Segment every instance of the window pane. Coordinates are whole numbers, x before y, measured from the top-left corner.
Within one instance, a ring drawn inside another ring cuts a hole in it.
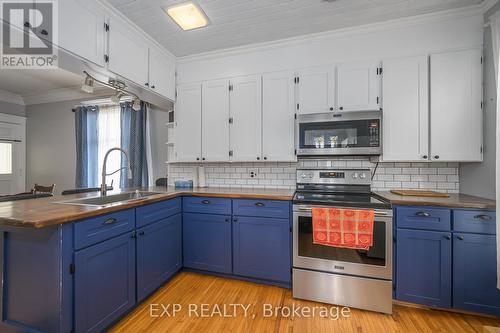
[[[12,174],[12,144],[10,143],[0,143],[0,174]]]
[[[115,147],[121,147],[120,108],[119,106],[101,106],[99,110],[98,125],[99,130],[98,135],[99,145],[98,150],[99,160],[99,179],[97,183],[100,185],[101,181],[100,176],[102,172],[104,157],[108,150]],[[121,152],[115,151],[109,155],[107,162],[107,173],[113,172],[121,167]],[[115,174],[107,177],[106,180],[109,186],[113,180],[113,185],[115,189],[119,189],[120,179],[120,173]]]

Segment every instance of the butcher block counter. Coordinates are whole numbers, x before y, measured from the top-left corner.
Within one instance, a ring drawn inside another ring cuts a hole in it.
[[[98,206],[89,206],[62,204],[59,202],[80,198],[100,196],[99,192],[62,196],[58,195],[53,197],[0,203],[0,226],[9,227],[41,228],[54,225],[61,224],[108,213],[141,206],[182,196],[203,197],[212,197],[236,199],[250,199],[291,201],[295,190],[271,189],[249,189],[227,188],[210,188],[176,189],[172,187],[150,187],[139,189],[143,191],[157,192],[159,194],[106,207]],[[108,196],[121,193],[120,191],[108,192]],[[123,191],[128,192],[136,189]]]
[[[389,192],[376,192],[377,195],[391,202],[392,205],[415,206],[433,206],[453,208],[459,208],[482,209],[494,210],[496,207],[496,202],[493,200],[462,194],[450,194],[449,197],[429,197],[407,196],[400,195]]]

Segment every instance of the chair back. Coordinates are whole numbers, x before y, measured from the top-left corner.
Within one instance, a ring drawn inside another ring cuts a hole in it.
[[[159,178],[155,181],[155,185],[158,186],[167,186],[168,180],[167,178]]]
[[[33,194],[53,194],[54,188],[55,188],[55,184],[53,184],[49,186],[43,186],[36,183],[35,184],[31,192]]]

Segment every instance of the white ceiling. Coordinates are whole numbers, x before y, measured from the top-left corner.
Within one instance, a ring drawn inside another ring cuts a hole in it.
[[[185,0],[106,0],[117,8],[171,52],[178,56],[182,56],[249,44],[269,41],[382,21],[466,6],[480,3],[484,0],[336,0],[332,1],[314,0],[195,0],[205,12],[211,22],[208,27],[189,31],[182,31],[166,14],[163,9]]]
[[[52,70],[42,69],[31,69],[27,70],[11,69],[13,70],[2,69],[0,72],[0,90],[7,91],[11,93],[23,96],[26,95],[31,95],[63,87],[71,87],[81,85],[83,81],[82,76],[77,75],[66,71],[56,69]]]
[[[81,91],[84,76],[60,69],[28,69],[24,70],[14,69],[0,69],[0,101],[18,104],[34,104],[45,103],[64,100],[83,99],[93,99],[97,96],[112,94],[114,91],[96,84],[94,94],[88,94]]]

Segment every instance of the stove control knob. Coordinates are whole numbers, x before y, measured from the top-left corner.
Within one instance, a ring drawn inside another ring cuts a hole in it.
[[[299,176],[303,179],[307,178],[307,175],[304,173],[303,173]]]
[[[360,179],[365,179],[366,178],[366,174],[365,173],[361,173],[359,176]]]
[[[358,174],[357,172],[356,172],[352,174],[352,178],[355,179],[357,179],[359,175]]]

